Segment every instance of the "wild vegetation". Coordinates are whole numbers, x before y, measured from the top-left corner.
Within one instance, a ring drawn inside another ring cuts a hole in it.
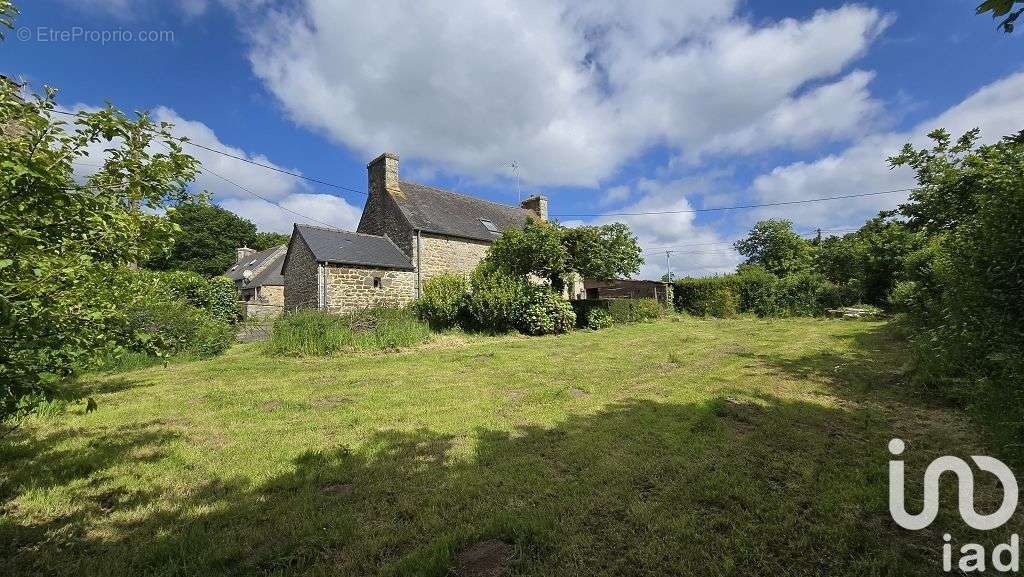
[[[431,336],[428,326],[420,321],[407,309],[392,307],[377,307],[343,315],[313,310],[302,310],[287,314],[274,322],[270,338],[263,346],[266,352],[275,355],[304,356],[324,356],[340,352],[366,349],[375,350],[392,350],[425,342]]]

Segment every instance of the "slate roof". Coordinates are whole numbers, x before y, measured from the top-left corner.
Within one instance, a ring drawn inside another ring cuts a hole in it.
[[[486,229],[481,219],[490,220],[500,232],[510,228],[521,228],[529,216],[537,216],[533,212],[525,209],[492,202],[421,184],[400,180],[401,195],[395,193],[391,195],[413,228],[426,232],[479,240],[492,241],[499,235]]]
[[[263,251],[256,252],[245,260],[232,266],[224,275],[234,281],[238,282],[243,280],[243,272],[248,269],[256,273],[246,287],[253,287],[269,285],[284,285],[284,279],[281,273],[287,246],[279,245]]]
[[[316,261],[335,264],[369,266],[374,267],[407,270],[414,270],[411,259],[386,236],[378,236],[296,223],[293,234],[298,234],[311,250]]]

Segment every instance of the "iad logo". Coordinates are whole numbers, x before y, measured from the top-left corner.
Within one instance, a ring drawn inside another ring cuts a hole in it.
[[[939,509],[939,481],[943,474],[948,472],[956,475],[958,486],[958,505],[960,516],[967,525],[976,530],[993,530],[1007,523],[1017,509],[1019,495],[1017,482],[1011,470],[1003,463],[997,459],[985,456],[970,457],[980,470],[993,474],[998,478],[1004,491],[1002,504],[995,512],[987,515],[978,514],[974,507],[974,474],[969,464],[962,459],[951,456],[943,456],[933,461],[926,469],[924,477],[924,502],[922,511],[917,514],[907,513],[905,499],[905,473],[903,460],[889,460],[889,506],[892,517],[901,527],[911,530],[919,530],[927,527],[936,519]],[[1019,538],[1016,534],[1011,537],[1010,543],[999,545],[992,550],[992,567],[998,571],[1019,571]],[[985,571],[985,550],[980,544],[966,544],[961,547],[960,570],[966,572]],[[945,533],[943,549],[944,571],[952,571],[952,547],[949,543],[953,537]],[[901,439],[892,439],[889,443],[889,452],[895,456],[902,455],[906,447]]]

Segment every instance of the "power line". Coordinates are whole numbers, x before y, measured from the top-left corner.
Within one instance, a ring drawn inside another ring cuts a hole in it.
[[[190,140],[186,139],[182,141],[188,145],[256,166],[326,186],[335,188],[367,196],[367,192],[294,172],[270,165],[262,163],[224,151],[193,142]],[[70,116],[78,116],[74,113],[57,110],[52,110],[52,112]]]
[[[800,204],[845,199],[891,194],[916,190],[915,188],[900,189],[826,197],[769,203],[696,209],[636,212],[588,214],[565,213],[555,214],[551,216],[566,217],[596,217],[619,216],[645,216],[652,215],[698,213],[706,212],[747,209]]]
[[[243,191],[248,193],[255,197],[279,208],[287,212],[313,222],[332,228],[337,228],[332,224],[318,220],[288,208],[257,193],[235,182],[228,178],[221,175],[206,167],[205,166],[202,170],[238,188]]]

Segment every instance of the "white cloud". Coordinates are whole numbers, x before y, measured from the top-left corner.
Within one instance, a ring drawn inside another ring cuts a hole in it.
[[[915,185],[912,172],[906,168],[890,170],[886,159],[899,151],[903,144],[910,142],[919,147],[930,146],[926,134],[937,128],[945,128],[956,136],[976,127],[981,129],[983,141],[992,141],[1019,130],[1024,113],[1024,71],[1007,77],[982,88],[939,116],[920,123],[908,131],[871,135],[838,154],[826,156],[812,162],[800,162],[778,167],[754,180],[752,190],[761,202],[776,202],[907,188]],[[783,214],[800,226],[813,227],[859,226],[865,219],[884,209],[893,208],[906,199],[907,194],[894,194],[789,206],[783,211],[765,210],[749,216],[753,219]]]
[[[200,148],[186,145],[186,151],[201,162],[203,170],[194,183],[195,188],[210,191],[214,202],[252,221],[263,231],[290,232],[294,221],[329,225],[354,231],[362,208],[350,204],[343,198],[328,194],[316,194],[309,192],[302,179],[254,165]],[[299,174],[298,169],[279,166],[263,155],[250,153],[222,142],[212,129],[202,122],[185,119],[172,109],[158,106],[151,114],[156,122],[168,122],[174,125],[172,132],[176,137],[187,137],[191,142],[280,169]],[[109,143],[95,143],[88,148],[89,155],[74,166],[77,176],[82,177],[94,171],[104,160]],[[80,104],[73,107],[68,111],[94,110],[98,108]],[[229,182],[235,183],[273,202],[261,199]],[[272,202],[289,209],[284,210]]]
[[[889,20],[877,11],[856,5],[818,12],[809,18],[755,25],[737,16],[737,2],[706,0],[682,3],[662,1],[638,7],[623,0],[603,0],[578,4],[535,0],[481,3],[470,0],[407,3],[401,7],[323,0],[304,0],[296,11],[251,14],[252,68],[293,118],[370,157],[386,149],[480,179],[502,175],[510,158],[520,163],[523,180],[536,184],[595,185],[652,145],[667,144],[679,154],[721,151],[748,152],[783,146],[801,146],[859,135],[878,107],[866,91],[870,73],[856,72],[829,83],[866,50]]]
[[[642,278],[657,279],[666,273],[668,263],[664,254],[665,250],[673,250],[672,262],[673,276],[704,276],[709,274],[731,272],[740,261],[739,257],[713,229],[696,225],[696,214],[691,212],[682,213],[633,216],[607,216],[594,219],[589,224],[603,224],[611,222],[622,222],[628,225],[644,250],[646,262],[637,277]],[[683,179],[671,181],[661,181],[642,179],[634,183],[634,194],[640,197],[636,202],[616,212],[628,213],[662,211],[687,211],[693,208],[686,196],[703,190],[709,184],[701,179]]]

